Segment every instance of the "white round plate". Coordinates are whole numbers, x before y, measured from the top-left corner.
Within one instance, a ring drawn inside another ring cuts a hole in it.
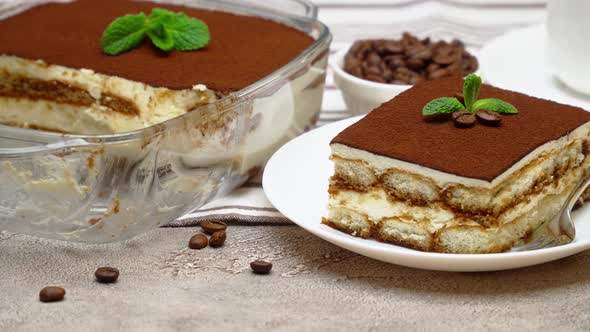
[[[366,256],[386,262],[417,268],[433,270],[470,272],[471,271],[489,271],[511,269],[543,263],[568,256],[590,248],[590,209],[584,207],[575,213],[577,237],[575,241],[567,245],[557,247],[526,252],[511,252],[495,254],[447,254],[422,252],[390,244],[354,237],[321,224],[322,217],[327,215],[328,190],[328,180],[333,172],[333,165],[329,159],[330,153],[329,143],[333,137],[363,117],[355,117],[318,128],[290,141],[275,153],[266,166],[263,179],[264,190],[271,203],[284,215],[303,228],[321,238],[341,247]]]
[[[546,30],[545,25],[538,25],[530,27],[514,30],[492,41],[481,50],[478,57],[480,65],[482,76],[486,82],[495,86],[528,94],[534,96],[576,106],[590,110],[590,96],[584,95],[572,90],[559,81],[552,73],[548,61],[547,55]]]

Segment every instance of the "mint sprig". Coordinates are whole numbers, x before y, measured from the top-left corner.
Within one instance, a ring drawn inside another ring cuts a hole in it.
[[[463,110],[464,108],[463,104],[456,98],[448,97],[438,98],[433,100],[426,105],[423,110],[422,114],[425,116],[429,116],[437,114],[454,113],[452,112]]]
[[[496,98],[491,98],[487,99],[481,99],[476,101],[472,106],[473,112],[476,112],[481,109],[487,109],[498,113],[507,114],[517,114],[518,110],[511,104]]]
[[[179,51],[189,51],[199,49],[208,45],[210,41],[210,36],[208,27],[203,21],[190,17],[183,13],[175,13],[164,9],[154,8],[148,17],[143,13],[132,15],[128,15],[118,18],[109,25],[104,32],[102,37],[101,44],[102,50],[109,55],[115,55],[123,53],[139,46],[147,35],[155,46],[164,51],[178,50]]]
[[[465,79],[463,89],[464,105],[456,98],[448,97],[436,98],[425,105],[422,111],[423,116],[428,117],[439,114],[453,113],[451,112],[466,110],[474,114],[479,110],[484,109],[503,114],[517,114],[518,110],[510,103],[494,98],[482,99],[478,100],[482,82],[481,78],[474,74],[469,74]]]
[[[143,13],[135,15],[127,15],[119,18],[110,24],[103,34],[101,45],[104,52],[111,55],[115,55],[138,46],[143,41],[145,34],[145,29],[147,18]]]
[[[476,100],[479,95],[482,82],[481,78],[477,75],[473,74],[469,74],[465,79],[464,83],[463,92],[465,107],[468,110],[472,109],[472,107]]]

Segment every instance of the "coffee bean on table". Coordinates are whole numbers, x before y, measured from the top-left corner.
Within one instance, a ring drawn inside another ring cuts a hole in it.
[[[201,249],[206,248],[209,242],[208,238],[204,235],[202,234],[196,234],[191,237],[189,241],[189,248],[192,249]]]
[[[501,123],[502,119],[500,115],[492,111],[484,109],[480,109],[482,110],[477,111],[476,116],[477,119],[481,124],[489,126],[497,126]]]
[[[115,268],[111,267],[99,267],[95,272],[95,276],[96,280],[100,283],[113,283],[117,281],[119,274],[119,270]]]
[[[205,221],[200,223],[200,227],[202,228],[204,232],[210,235],[216,232],[221,230],[225,230],[227,228],[227,224],[221,221]]]
[[[221,230],[212,234],[209,240],[209,245],[212,247],[219,247],[223,245],[226,239],[226,234],[225,230]]]
[[[457,112],[454,112],[452,116],[453,120],[455,126],[459,128],[467,128],[472,127],[476,124],[476,119],[474,115],[468,111],[461,111]]]
[[[61,287],[55,286],[49,286],[42,289],[39,294],[39,298],[41,302],[55,302],[63,300],[65,295],[65,289]]]
[[[272,263],[265,261],[261,260],[257,260],[250,263],[250,264],[252,271],[256,274],[269,274],[272,268]]]

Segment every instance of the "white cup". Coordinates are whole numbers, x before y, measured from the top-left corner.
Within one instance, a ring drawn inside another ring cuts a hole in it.
[[[585,94],[590,94],[590,0],[549,0],[547,8],[548,12],[547,24],[548,36],[548,52],[551,69],[558,79],[572,89]]]

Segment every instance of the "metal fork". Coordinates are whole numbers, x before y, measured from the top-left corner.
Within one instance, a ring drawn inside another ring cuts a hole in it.
[[[590,184],[590,176],[586,176],[586,178],[582,179],[574,191],[567,198],[560,212],[551,220],[541,227],[546,227],[548,234],[543,234],[530,242],[520,246],[512,248],[511,252],[519,252],[535,250],[546,248],[553,247],[570,243],[575,239],[575,226],[571,216],[571,212],[577,202],[581,200],[581,196]]]

